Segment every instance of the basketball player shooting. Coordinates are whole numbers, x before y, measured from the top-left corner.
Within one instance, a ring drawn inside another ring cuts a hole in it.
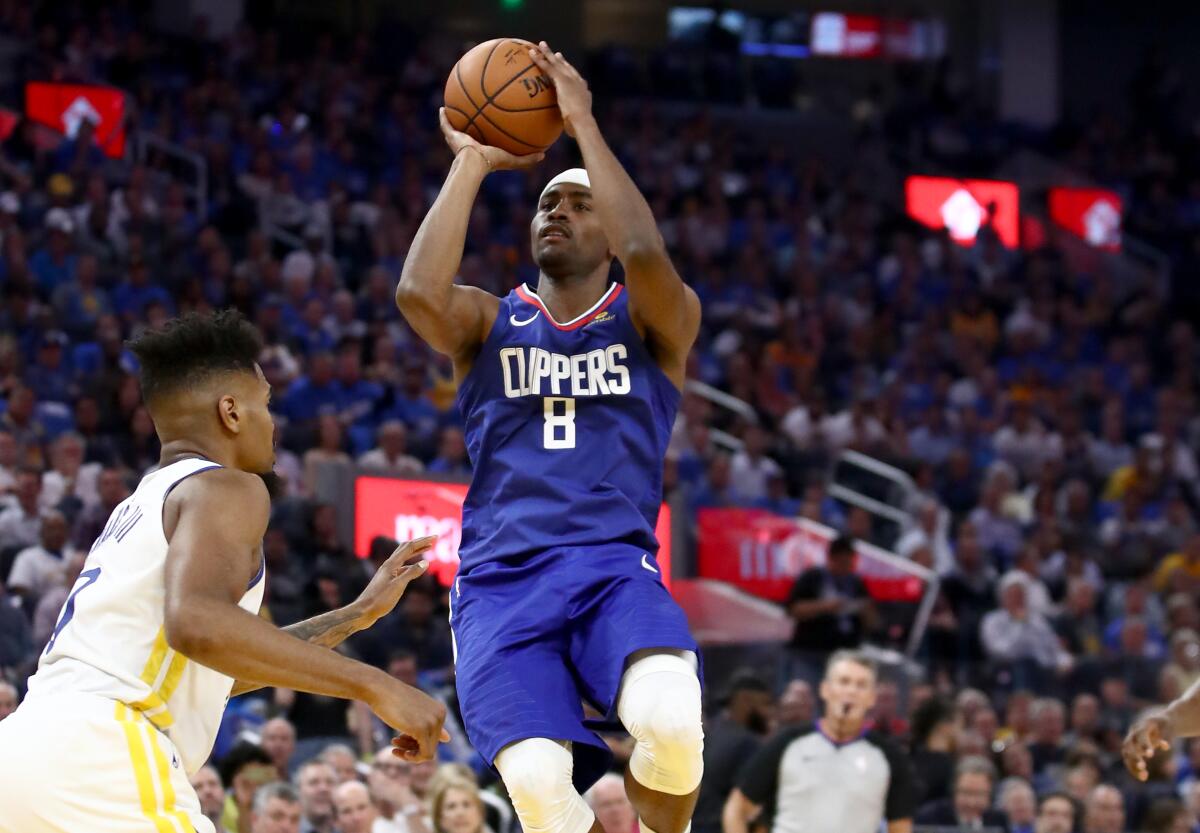
[[[531,167],[541,156],[514,156],[453,129],[442,110],[441,127],[454,156],[447,180],[413,241],[397,291],[397,303],[411,325],[435,349],[453,359],[474,475],[463,509],[460,571],[451,594],[458,694],[469,738],[501,775],[526,833],[583,833],[602,829],[579,794],[607,768],[609,749],[584,723],[581,699],[624,725],[636,742],[625,781],[645,833],[682,833],[688,828],[702,774],[701,694],[696,649],[683,613],[665,589],[655,558],[662,464],[700,317],[700,303],[673,268],[650,208],[605,142],[591,111],[591,95],[581,74],[543,42],[530,56],[554,85],[565,128],[580,146],[585,166],[553,177],[540,196],[530,228],[533,255],[540,271],[537,287],[520,286],[503,298],[454,283],[476,194],[489,171]],[[608,282],[613,257],[624,267],[625,285]]]
[[[355,603],[281,630],[258,616],[265,580],[261,542],[269,517],[269,496],[261,476],[275,464],[269,386],[255,360],[263,348],[258,332],[235,311],[209,316],[190,315],[143,336],[131,346],[141,363],[141,390],[162,445],[160,464],[115,511],[91,551],[30,681],[26,701],[0,725],[0,833],[122,833],[145,830],[213,833],[188,780],[208,759],[229,696],[266,685],[365,701],[383,721],[404,734],[394,742],[397,754],[413,762],[432,759],[443,733],[444,706],[387,674],[329,650],[393,609],[408,583],[425,571],[420,558],[434,542],[430,537],[402,545],[390,556]]]

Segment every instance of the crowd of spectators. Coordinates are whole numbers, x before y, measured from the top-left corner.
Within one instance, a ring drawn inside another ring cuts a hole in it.
[[[599,95],[600,125],[653,206],[678,268],[702,298],[705,318],[689,374],[751,404],[754,424],[685,395],[665,466],[665,488],[688,508],[752,506],[819,521],[858,538],[872,538],[871,520],[828,497],[827,464],[844,448],[862,451],[911,471],[921,493],[895,551],[942,574],[941,590],[919,655],[929,672],[887,716],[932,775],[922,800],[967,804],[982,782],[1016,830],[1030,830],[1029,793],[1063,789],[1087,804],[1087,833],[1169,826],[1200,807],[1192,779],[1200,744],[1159,761],[1147,787],[1119,776],[1116,740],[1139,707],[1176,696],[1200,676],[1200,530],[1197,524],[1200,360],[1194,282],[1200,235],[1191,170],[1165,96],[1138,95],[1131,105],[1154,118],[1101,123],[1060,146],[1066,159],[1128,195],[1128,227],[1145,232],[1174,259],[1174,281],[1119,283],[1102,268],[1081,272],[1060,250],[1008,251],[986,227],[971,249],[912,225],[858,187],[862,173],[695,109],[667,117],[652,107]],[[54,142],[25,121],[0,145],[0,666],[0,715],[17,696],[99,529],[159,454],[124,340],[181,312],[235,306],[259,326],[269,346],[261,363],[276,392],[280,493],[265,545],[268,614],[283,625],[349,601],[390,548],[386,540],[355,554],[338,538],[335,508],[314,499],[316,464],[336,459],[403,473],[470,474],[449,366],[414,336],[391,299],[409,242],[444,177],[448,160],[434,117],[443,77],[458,51],[418,39],[399,51],[366,36],[296,35],[245,26],[224,41],[157,37],[126,4],[60,9],[43,19],[29,3],[0,3],[0,29],[31,48],[22,64],[26,77],[111,83],[131,93],[131,129],[148,131],[203,156],[209,169],[204,200],[154,167],[104,159],[85,125],[76,138]],[[349,833],[364,791],[334,786],[364,779],[370,802],[389,819],[417,792],[428,829],[474,832],[438,819],[475,801],[469,788],[437,805],[428,773],[411,772],[389,793],[385,763],[358,764],[388,740],[366,712],[323,698],[277,690],[258,700],[235,701],[217,754],[231,806],[246,812],[257,799],[232,770],[239,732],[268,730],[267,717],[286,718],[303,761],[348,744],[351,760],[317,789],[298,778],[299,805]],[[471,219],[460,279],[500,294],[535,277],[526,225],[542,180],[574,161],[564,140],[536,175],[490,175]],[[398,611],[346,648],[454,704],[443,594],[433,579],[411,586]],[[896,642],[889,616],[811,578],[791,604],[805,611],[797,630],[826,625],[856,641]],[[862,130],[919,129],[931,153],[947,161],[961,103],[938,94],[939,109],[915,119],[902,100]],[[790,684],[778,699],[778,721],[812,719],[811,679]],[[482,771],[458,725],[442,763]],[[260,794],[263,815],[298,803],[282,786]],[[622,63],[601,59],[607,89]]]

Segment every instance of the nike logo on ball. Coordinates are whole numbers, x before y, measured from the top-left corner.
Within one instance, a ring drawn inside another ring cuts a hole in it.
[[[515,315],[510,315],[510,323],[514,326],[520,327],[525,326],[531,323],[540,315],[540,311],[536,311],[531,317],[523,321],[518,320]]]
[[[648,554],[643,554],[641,561],[641,566],[645,569],[657,574],[660,571],[650,564],[648,560]]]

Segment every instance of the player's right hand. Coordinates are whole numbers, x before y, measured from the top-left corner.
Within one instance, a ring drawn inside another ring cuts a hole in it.
[[[1146,781],[1148,777],[1146,761],[1160,751],[1166,751],[1171,748],[1170,741],[1171,735],[1168,720],[1160,711],[1140,717],[1132,726],[1122,745],[1122,756],[1126,766],[1132,775],[1140,781]]]
[[[439,121],[443,135],[449,147],[456,157],[463,152],[478,153],[487,161],[490,171],[514,169],[529,169],[544,159],[544,152],[518,156],[496,147],[480,143],[469,135],[453,128],[450,123],[444,107],[439,109]]]
[[[433,759],[439,742],[448,742],[450,737],[443,727],[446,716],[445,706],[423,692],[386,675],[383,684],[377,691],[369,704],[374,713],[386,724],[397,730],[402,735],[393,740],[393,753],[407,761],[417,763]]]

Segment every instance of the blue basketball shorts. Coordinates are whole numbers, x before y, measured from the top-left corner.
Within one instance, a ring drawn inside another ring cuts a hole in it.
[[[574,784],[581,792],[597,780],[611,764],[610,750],[592,728],[615,727],[618,690],[628,656],[638,651],[657,648],[698,651],[683,612],[664,586],[654,556],[624,543],[545,550],[517,564],[486,562],[457,577],[451,591],[451,625],[456,651],[456,681],[459,703],[469,740],[490,765],[503,748],[521,739],[544,738],[571,742],[575,760]],[[597,722],[585,721],[583,700],[606,718]]]

